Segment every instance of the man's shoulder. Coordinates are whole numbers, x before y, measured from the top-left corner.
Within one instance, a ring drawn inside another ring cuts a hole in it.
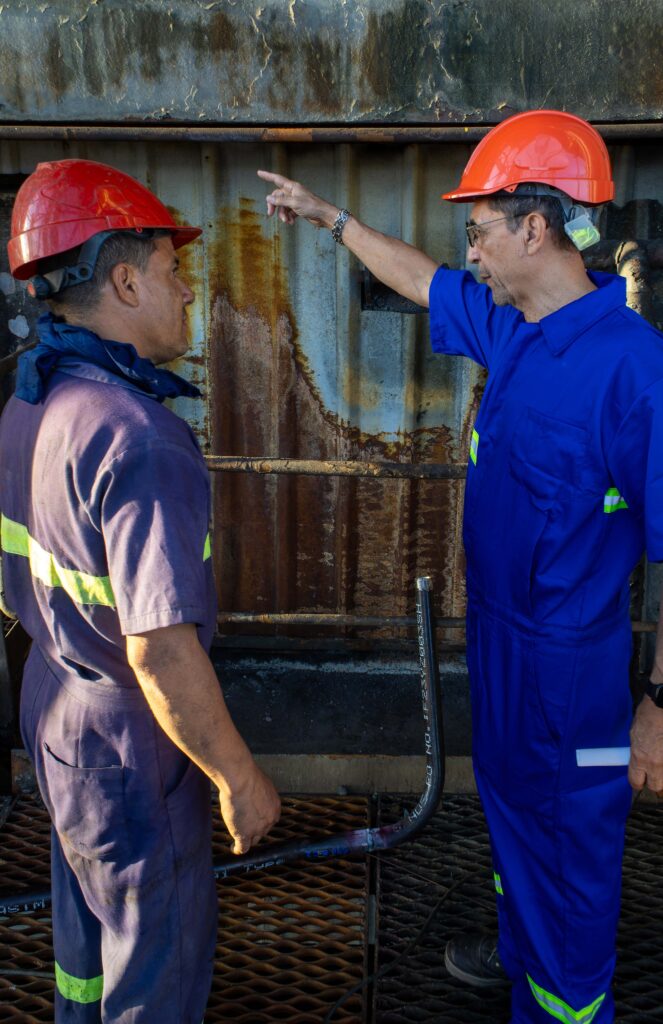
[[[134,388],[128,388],[97,380],[62,373],[54,375],[44,402],[42,422],[48,433],[59,431],[66,442],[65,448],[74,458],[92,445],[104,462],[134,447],[174,445],[196,451],[197,447],[194,436],[188,424],[164,405]]]

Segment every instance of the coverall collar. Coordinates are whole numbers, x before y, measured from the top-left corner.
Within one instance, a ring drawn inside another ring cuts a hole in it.
[[[553,355],[559,355],[582,334],[593,326],[606,315],[614,310],[624,306],[626,302],[626,280],[618,275],[587,271],[589,276],[596,289],[543,318],[538,324]]]

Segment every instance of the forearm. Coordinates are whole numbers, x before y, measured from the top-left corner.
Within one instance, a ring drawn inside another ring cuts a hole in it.
[[[663,794],[663,709],[657,707],[649,696],[645,695],[636,710],[631,730],[631,756],[629,768],[629,781],[636,790],[646,787],[660,795]],[[662,591],[657,634],[655,656],[651,679],[654,684],[663,683],[663,593]]]
[[[656,638],[655,652],[653,669],[650,677],[653,683],[658,684],[663,683],[663,586],[661,587],[659,614]]]
[[[423,306],[428,307],[428,294],[431,280],[437,269],[437,265],[429,256],[407,243],[373,229],[352,216],[343,227],[342,242],[378,279],[398,293]],[[331,230],[340,208],[326,203],[323,222],[324,226]]]
[[[204,771],[223,793],[239,787],[253,767],[252,756],[230,717],[213,667],[207,655],[200,645],[194,625],[184,625],[127,638],[127,655],[140,686],[158,723],[171,740]]]

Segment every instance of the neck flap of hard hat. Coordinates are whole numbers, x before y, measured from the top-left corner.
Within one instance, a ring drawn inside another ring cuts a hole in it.
[[[566,193],[554,187],[541,183],[522,183],[517,186],[512,195],[517,196],[550,196],[557,199],[560,203],[564,214],[564,231],[579,251],[586,249],[600,241],[600,234],[594,222],[597,210],[593,208],[588,208],[576,202]]]
[[[148,359],[140,357],[133,345],[101,338],[85,328],[68,324],[47,313],[39,318],[37,329],[40,340],[36,347],[19,357],[16,392],[17,397],[31,404],[36,404],[42,400],[47,380],[56,369],[60,360],[67,356],[78,356],[81,360],[103,368],[125,380],[144,393],[162,402],[165,398],[188,397],[201,397],[199,389],[172,371],[158,368]]]

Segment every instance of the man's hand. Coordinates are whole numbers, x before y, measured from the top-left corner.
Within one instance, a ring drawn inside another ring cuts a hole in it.
[[[277,187],[266,197],[268,217],[277,212],[282,223],[293,224],[298,216],[304,218],[317,227],[331,228],[338,213],[339,209],[308,190],[299,183],[286,178],[282,175],[258,169],[257,175]]]
[[[219,795],[221,814],[228,830],[234,840],[232,850],[235,855],[245,853],[265,836],[279,819],[281,806],[278,794],[269,778],[254,764],[254,770],[242,783],[231,792],[221,791]]]
[[[221,813],[234,841],[233,852],[243,853],[266,834],[280,816],[280,800],[272,784],[257,766],[248,748],[232,722],[212,664],[199,642],[195,625],[182,623],[127,637],[127,657],[156,720],[172,741],[202,769],[219,789]]]
[[[656,707],[651,699],[645,696],[636,711],[631,730],[631,755],[628,776],[631,786],[638,791],[646,787],[659,795],[663,795],[663,710]]]
[[[425,254],[408,244],[370,228],[351,215],[343,228],[342,241],[346,248],[352,253],[380,280],[403,296],[424,307],[428,306],[430,284],[438,265]],[[340,209],[311,192],[302,185],[279,174],[258,170],[258,176],[276,186],[266,198],[268,215],[272,216],[276,211],[282,223],[293,224],[298,216],[318,227],[332,228]]]

